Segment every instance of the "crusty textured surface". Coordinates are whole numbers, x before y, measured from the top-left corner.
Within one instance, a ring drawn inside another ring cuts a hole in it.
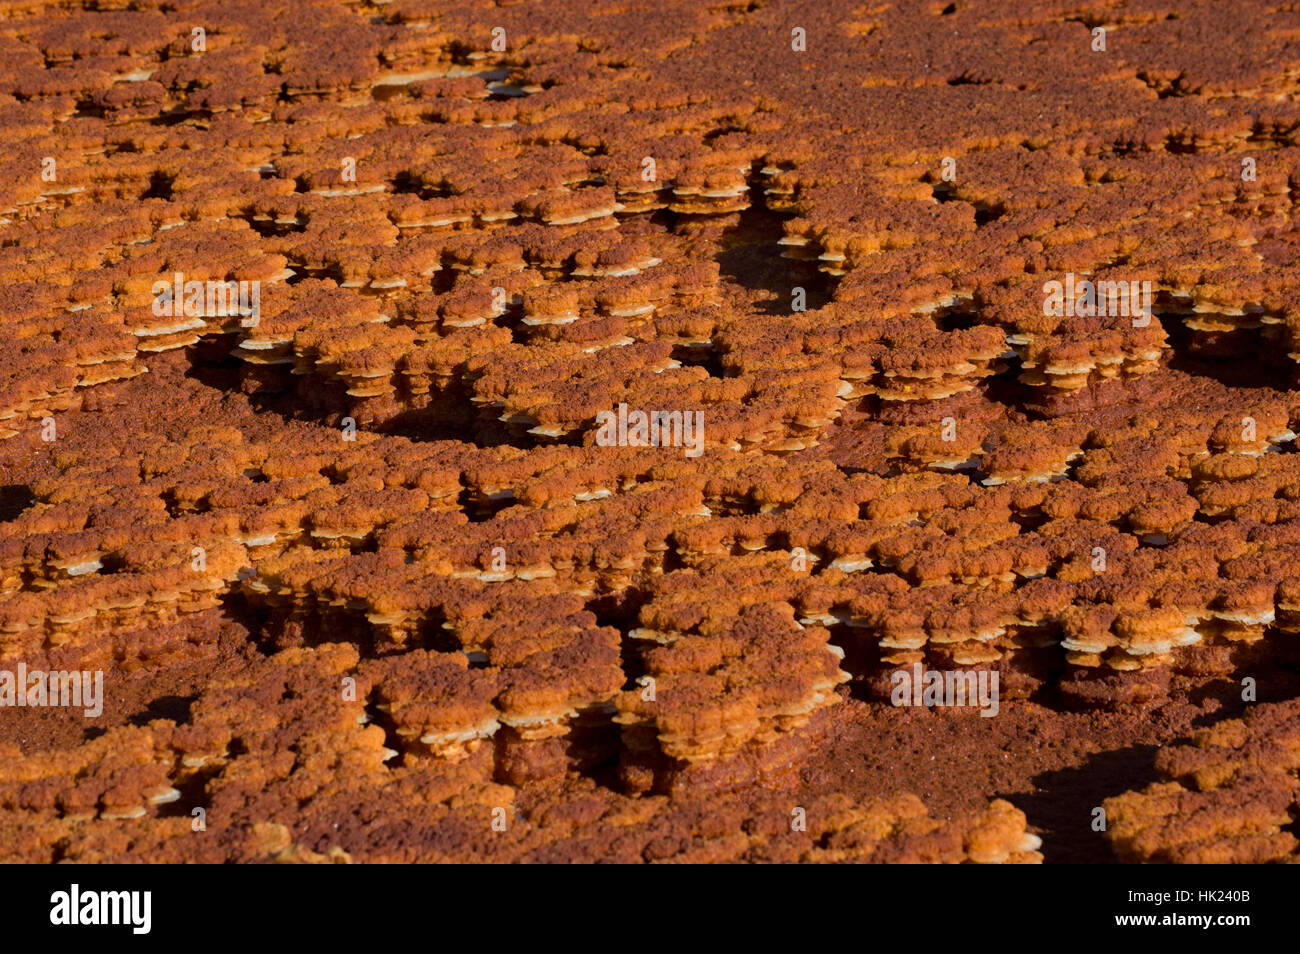
[[[1300,843],[1292,832],[1300,789],[1300,706],[1293,700],[1249,709],[1243,719],[1224,720],[1194,733],[1191,743],[1167,748],[1160,753],[1156,765],[1165,781],[1106,800],[1108,834],[1122,859],[1143,862],[1182,863],[1257,863],[1299,860]]]
[[[0,857],[16,860],[795,861],[1280,860],[1294,855],[1295,766],[1260,762],[1289,727],[1300,628],[1299,275],[1291,213],[1300,166],[1300,12],[1257,2],[1016,3],[495,3],[170,0],[66,5],[29,0],[0,13],[0,118],[16,147],[0,178],[0,667],[105,670],[105,714],[93,722],[60,710],[0,709]],[[892,708],[889,673],[912,666],[997,672],[999,714]],[[1152,283],[1153,320],[1043,315],[1043,283],[1065,275]],[[596,414],[619,407],[703,413],[703,451],[598,444]],[[153,282],[184,278],[260,282],[260,318],[154,315]],[[1092,831],[1093,809],[1109,796],[1110,831]],[[1259,716],[1242,700],[1242,678],[1254,679]]]

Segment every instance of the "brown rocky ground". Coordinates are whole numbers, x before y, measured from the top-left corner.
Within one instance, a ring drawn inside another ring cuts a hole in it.
[[[0,175],[0,669],[104,670],[105,712],[0,708],[0,858],[19,861],[1295,861],[1300,522],[1300,309],[1291,212],[1300,171],[1300,11],[1264,3],[614,3],[127,2],[9,4],[0,21],[0,120],[19,147]],[[891,706],[890,674],[912,666],[999,676],[998,714]],[[1044,314],[1044,283],[1065,277],[1151,283],[1151,319]],[[621,406],[703,416],[699,447],[604,445],[597,415]],[[155,281],[259,282],[259,314],[157,313]]]

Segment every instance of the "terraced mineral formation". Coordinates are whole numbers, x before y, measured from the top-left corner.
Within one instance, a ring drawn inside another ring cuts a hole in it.
[[[1147,0],[1086,12],[1058,3],[587,3],[144,0],[83,5],[27,0],[0,10],[0,119],[14,147],[0,180],[0,671],[103,672],[105,700],[90,733],[77,709],[0,705],[0,859],[20,861],[1221,861],[1282,860],[1294,856],[1295,769],[1288,757],[1300,626],[1300,284],[1293,195],[1300,176],[1300,14],[1274,5]],[[997,686],[997,708],[898,703],[899,673]],[[1152,787],[1130,785],[1124,754],[1162,746]],[[1064,789],[1112,795],[1103,835]]]
[[[1291,831],[1296,813],[1297,791],[1296,771],[1300,764],[1300,707],[1292,701],[1251,708],[1242,719],[1228,719],[1195,733],[1190,744],[1170,747],[1160,752],[1155,764],[1165,781],[1106,800],[1104,808],[1113,820],[1107,833],[1122,859],[1144,862],[1185,863],[1238,863],[1295,862],[1300,844]]]

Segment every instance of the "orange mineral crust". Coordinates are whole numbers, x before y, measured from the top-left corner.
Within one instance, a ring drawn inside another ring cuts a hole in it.
[[[1166,748],[1157,755],[1156,766],[1165,781],[1106,800],[1105,809],[1115,818],[1108,835],[1122,859],[1144,862],[1183,863],[1229,863],[1294,862],[1300,859],[1300,844],[1292,832],[1300,786],[1295,775],[1300,767],[1300,706],[1293,700],[1250,709],[1242,719],[1228,719],[1194,733],[1190,743]]]
[[[1280,4],[1142,0],[1085,14],[1056,2],[523,3],[165,0],[88,4],[25,0],[0,10],[0,117],[14,152],[0,174],[0,860],[30,862],[1294,862],[1300,609],[1300,237],[1292,227],[1300,168],[1300,13]]]

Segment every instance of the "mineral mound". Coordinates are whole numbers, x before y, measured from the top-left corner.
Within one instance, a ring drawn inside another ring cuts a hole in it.
[[[0,119],[11,147],[0,191],[0,860],[30,862],[786,862],[1295,861],[1300,673],[1300,230],[1300,11],[1266,2],[785,2],[528,3],[320,0],[20,0],[0,10]],[[97,715],[16,689],[16,674],[102,675]]]

